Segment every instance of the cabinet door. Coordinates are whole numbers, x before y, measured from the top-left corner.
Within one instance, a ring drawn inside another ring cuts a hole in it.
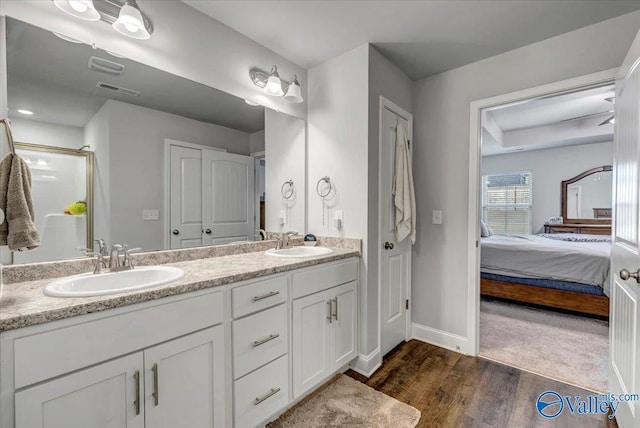
[[[102,364],[26,389],[15,394],[15,424],[16,428],[138,428],[144,428],[144,413],[142,381],[143,356],[141,352]]]
[[[293,366],[293,386],[294,398],[296,398],[325,379],[330,373],[332,368],[331,319],[331,290],[310,295],[293,301],[293,346],[292,350]]]
[[[334,344],[333,365],[332,370],[336,370],[348,363],[356,356],[357,352],[357,283],[354,281],[338,287],[332,290],[334,294],[333,323],[334,334],[333,336]]]
[[[225,403],[224,356],[224,333],[223,326],[217,326],[144,350],[146,428],[174,427],[197,428],[226,427]]]

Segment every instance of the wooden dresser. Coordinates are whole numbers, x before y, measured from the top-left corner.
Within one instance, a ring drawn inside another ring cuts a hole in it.
[[[544,228],[544,233],[577,233],[584,234],[607,235],[611,235],[611,226],[607,224],[559,224],[551,224],[545,223]]]

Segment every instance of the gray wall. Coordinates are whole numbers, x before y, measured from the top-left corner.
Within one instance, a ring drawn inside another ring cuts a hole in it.
[[[562,80],[620,66],[640,24],[640,12],[634,12],[437,75],[414,83],[414,170],[417,193],[418,218],[425,220],[419,223],[417,243],[414,247],[412,271],[413,322],[426,328],[441,340],[449,338],[459,343],[463,352],[473,352],[465,347],[467,335],[467,303],[470,278],[467,274],[468,205],[469,183],[469,137],[470,105],[472,101]],[[429,220],[433,209],[443,209],[443,225],[432,225]]]
[[[15,117],[10,117],[12,130],[14,141],[26,143],[77,149],[84,145],[84,132],[83,128],[55,124]]]
[[[543,226],[550,216],[561,216],[561,181],[569,179],[589,169],[605,165],[611,165],[613,158],[613,142],[583,145],[490,156],[482,157],[482,173],[501,172],[532,171],[533,185],[532,228],[533,233],[543,232]],[[590,203],[585,200],[584,207]],[[611,203],[607,205],[601,208],[610,207]],[[611,195],[611,187],[607,190]]]
[[[125,243],[132,247],[141,247],[148,250],[164,248],[164,221],[162,217],[157,221],[142,221],[142,209],[159,209],[162,213],[164,206],[164,140],[169,139],[227,149],[231,153],[249,155],[249,134],[235,130],[117,101],[109,100],[106,104],[109,126],[109,170],[111,238],[110,243]]]
[[[294,231],[304,234],[305,230],[305,209],[306,193],[305,166],[306,124],[304,120],[266,109],[265,114],[264,148],[266,165],[265,172],[265,204],[266,230],[270,232],[281,232]],[[280,195],[283,183],[289,180],[293,180],[295,189],[293,198],[286,200]],[[278,221],[280,210],[284,210],[286,214],[286,224],[281,226]]]
[[[367,340],[368,348],[364,350],[367,354],[373,351],[378,341],[378,271],[377,266],[380,252],[378,227],[379,219],[379,188],[378,181],[379,159],[379,115],[380,97],[383,96],[408,112],[412,112],[412,81],[396,66],[374,48],[370,46],[369,51],[369,131],[368,170],[368,227],[367,244],[370,264],[372,268],[367,270],[367,281],[369,285],[369,290],[367,302],[367,325],[376,327],[367,330]]]
[[[307,94],[306,70],[229,27],[177,0],[165,1],[146,1],[139,6],[154,24],[154,33],[149,40],[141,41],[123,37],[112,29],[107,23],[83,21],[61,12],[51,1],[0,1],[0,15],[10,16],[48,30],[65,34],[90,45],[94,43],[100,48],[121,54],[131,59],[232,94],[242,98],[248,98],[274,109],[302,118],[306,117],[306,103],[290,103],[280,97],[268,97],[249,78],[249,68],[258,67],[268,72],[273,64],[277,64],[281,77],[287,80],[296,73],[305,99]]]

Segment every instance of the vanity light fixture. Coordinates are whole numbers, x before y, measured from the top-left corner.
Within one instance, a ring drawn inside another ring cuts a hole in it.
[[[247,99],[244,100],[246,104],[253,107],[260,106],[260,104],[254,101]]]
[[[24,115],[28,115],[29,116],[34,114],[35,113],[29,110],[23,109],[18,109],[17,112]]]
[[[139,39],[149,39],[151,34],[147,31],[142,14],[135,0],[126,0],[120,11],[118,18],[112,25],[115,30],[128,37]]]
[[[68,14],[81,19],[89,21],[97,21],[101,18],[99,13],[94,6],[92,0],[54,0],[54,4],[61,10]]]
[[[297,82],[297,77],[295,73],[292,79],[284,96],[284,98],[291,102],[295,103],[299,103],[303,102],[303,98],[301,94],[301,90],[298,80]]]
[[[93,21],[97,21],[101,20],[110,24],[117,31],[125,36],[141,40],[149,39],[153,31],[153,27],[151,23],[143,13],[135,0],[53,0],[54,4],[60,9],[69,14],[78,18]]]
[[[299,103],[304,101],[301,93],[301,89],[296,75],[294,75],[290,82],[288,82],[281,80],[276,66],[274,65],[269,74],[263,71],[255,68],[250,70],[250,77],[255,85],[263,89],[263,92],[271,96],[280,96],[291,102]]]

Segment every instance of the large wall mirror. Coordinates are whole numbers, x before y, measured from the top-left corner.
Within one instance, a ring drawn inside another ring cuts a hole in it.
[[[42,248],[14,257],[14,263],[21,263],[84,257],[94,238],[103,238],[109,245],[120,243],[146,250],[171,249],[257,240],[261,239],[260,229],[276,232],[294,230],[303,233],[305,225],[305,120],[266,109],[229,94],[145,65],[112,52],[101,50],[7,16],[7,91],[9,112],[15,140],[24,148],[45,147],[41,155],[21,153],[32,158],[33,191],[37,226],[42,238]],[[284,199],[279,193],[283,183],[292,180],[295,198]],[[72,163],[74,154],[85,160],[91,158],[91,165],[83,169]],[[93,185],[87,182],[90,172]]]
[[[561,182],[562,206],[562,215],[566,223],[601,224],[611,224],[612,198],[612,165],[608,165],[590,169],[570,179]]]

